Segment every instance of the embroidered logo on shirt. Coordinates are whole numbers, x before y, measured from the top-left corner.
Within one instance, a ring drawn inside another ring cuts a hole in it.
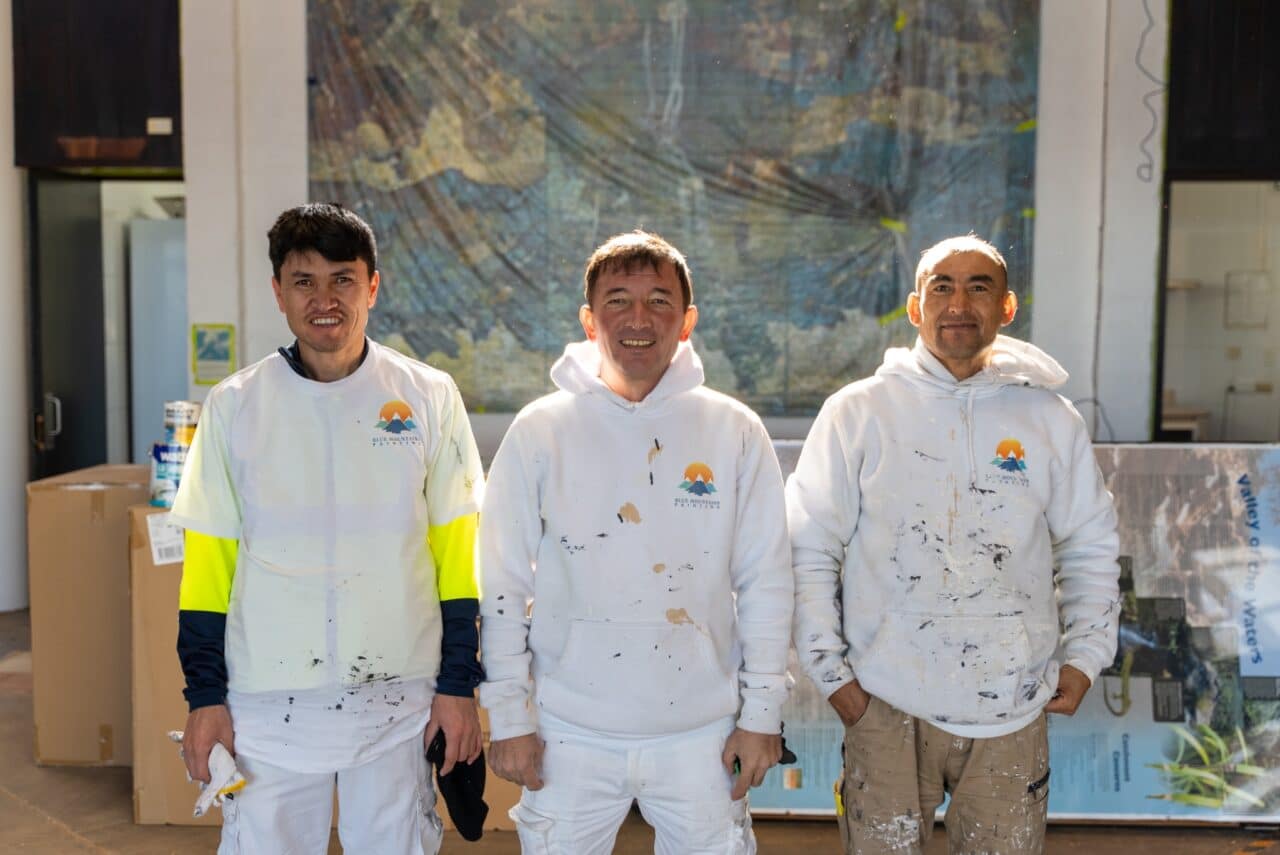
[[[1005,438],[999,442],[996,451],[996,457],[990,462],[1001,470],[1012,473],[1022,473],[1026,471],[1025,452],[1020,442],[1013,438]]]
[[[714,483],[714,476],[712,470],[706,464],[699,462],[693,462],[686,467],[684,474],[684,480],[678,488],[696,496],[704,496],[717,492]]]
[[[392,400],[383,405],[379,414],[379,422],[374,426],[383,431],[393,434],[399,434],[417,429],[410,406],[402,400]]]

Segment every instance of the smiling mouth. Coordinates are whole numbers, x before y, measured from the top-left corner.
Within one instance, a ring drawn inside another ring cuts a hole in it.
[[[329,327],[338,326],[341,322],[341,318],[334,316],[320,316],[315,318],[310,319],[309,324],[313,326]]]
[[[629,338],[619,340],[624,347],[633,348],[648,348],[655,344],[655,341],[651,339],[646,339]]]

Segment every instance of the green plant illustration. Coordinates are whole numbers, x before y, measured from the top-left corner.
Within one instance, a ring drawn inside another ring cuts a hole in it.
[[[1199,724],[1192,730],[1181,725],[1174,725],[1170,728],[1176,736],[1177,752],[1170,762],[1146,765],[1161,771],[1171,788],[1170,792],[1148,795],[1148,798],[1205,808],[1221,810],[1225,807],[1265,809],[1267,804],[1247,789],[1249,782],[1266,777],[1268,770],[1254,763],[1242,730],[1238,727],[1227,737],[1236,740],[1238,750],[1233,751],[1222,735],[1206,724]]]

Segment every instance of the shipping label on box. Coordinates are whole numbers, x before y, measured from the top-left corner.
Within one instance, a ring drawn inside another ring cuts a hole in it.
[[[184,556],[184,532],[182,528],[170,523],[170,515],[166,512],[147,515],[146,520],[153,565],[181,564]]]

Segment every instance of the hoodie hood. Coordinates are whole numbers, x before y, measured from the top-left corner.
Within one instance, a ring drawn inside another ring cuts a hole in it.
[[[932,387],[943,393],[995,391],[1004,386],[1026,386],[1054,390],[1065,384],[1068,374],[1055,359],[1030,343],[999,334],[992,346],[991,359],[985,368],[964,381],[957,380],[940,360],[930,352],[919,337],[912,348],[891,348],[886,351],[883,363],[876,372],[876,376],[901,376],[918,384]]]
[[[629,401],[610,390],[599,376],[602,360],[598,345],[594,342],[586,340],[568,344],[560,358],[553,365],[550,374],[552,380],[560,390],[576,395],[595,395],[627,409],[649,407],[702,385],[705,377],[702,363],[689,341],[679,343],[674,357],[657,385],[642,402]]]

